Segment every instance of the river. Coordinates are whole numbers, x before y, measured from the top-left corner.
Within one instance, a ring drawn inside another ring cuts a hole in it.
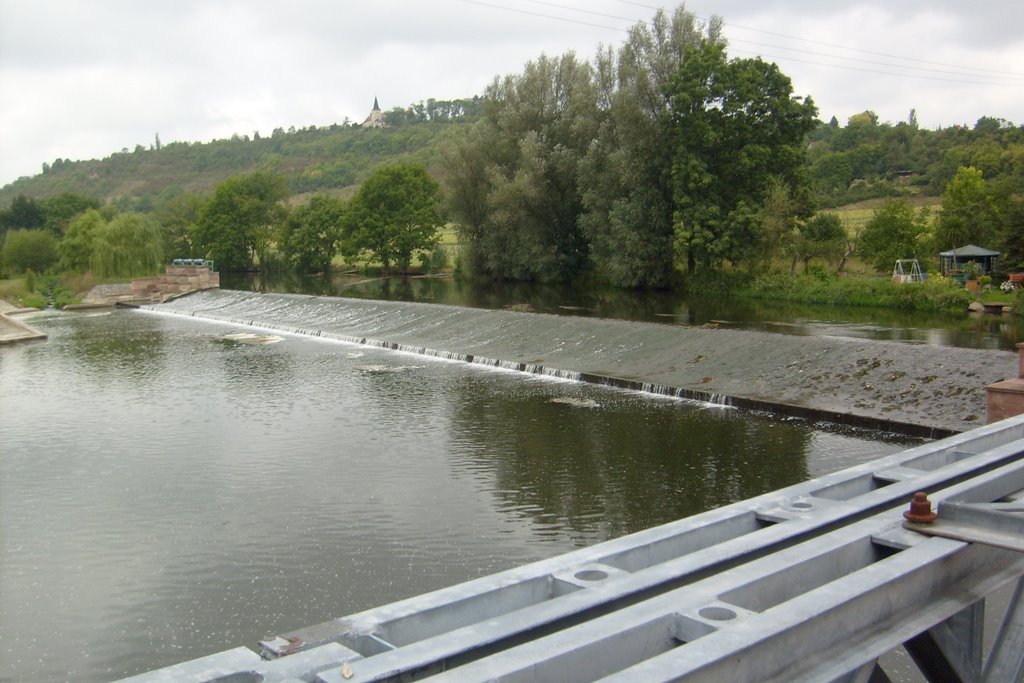
[[[739,500],[908,447],[913,440],[359,346],[138,311],[115,310],[86,313],[44,312],[28,319],[50,339],[0,350],[0,681],[106,681],[240,645],[254,646],[258,639],[549,556]]]

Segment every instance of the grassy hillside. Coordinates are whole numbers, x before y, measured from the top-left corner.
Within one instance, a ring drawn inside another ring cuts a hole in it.
[[[414,162],[432,169],[436,166],[440,150],[447,141],[458,135],[470,124],[463,120],[413,123],[384,129],[337,125],[288,131],[277,129],[272,136],[252,138],[241,136],[204,143],[175,142],[156,149],[137,148],[133,151],[124,150],[101,160],[79,161],[56,160],[43,174],[22,178],[0,189],[0,206],[7,206],[18,195],[41,199],[65,192],[73,192],[97,198],[125,209],[146,211],[160,200],[184,193],[211,192],[216,184],[232,176],[259,171],[276,172],[286,177],[293,195],[315,192],[349,193],[377,166],[391,162]]]

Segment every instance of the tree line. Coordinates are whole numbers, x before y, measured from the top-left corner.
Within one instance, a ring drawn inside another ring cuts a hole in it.
[[[932,196],[941,196],[960,168],[973,167],[982,173],[993,192],[1008,195],[1024,193],[1024,127],[994,117],[981,117],[972,128],[956,126],[933,130],[918,127],[916,112],[911,111],[906,121],[894,123],[880,122],[875,112],[866,111],[850,117],[845,127],[833,116],[829,122],[820,122],[807,138],[805,165],[821,207],[833,207],[865,199],[922,194]]]
[[[757,59],[729,59],[721,33],[721,20],[702,23],[681,7],[671,14],[659,10],[652,22],[635,24],[620,49],[602,48],[591,63],[580,60],[573,53],[531,61],[521,74],[495,79],[486,91],[481,119],[448,154],[441,168],[469,270],[490,277],[547,281],[570,279],[591,271],[623,287],[664,287],[671,284],[677,260],[690,272],[774,257],[799,243],[794,237],[811,211],[811,189],[803,171],[803,140],[816,124],[816,109],[810,98],[794,97],[790,81],[776,66]],[[769,193],[780,200],[766,206]]]
[[[483,276],[523,280],[568,280],[591,273],[625,287],[666,287],[680,271],[764,270],[788,263],[790,272],[818,257],[831,261],[839,271],[857,250],[883,272],[898,258],[921,257],[974,242],[1006,253],[1008,267],[1024,267],[1020,196],[1024,191],[1024,129],[996,119],[981,119],[973,130],[920,131],[913,113],[905,124],[881,124],[871,111],[852,116],[846,127],[818,121],[812,99],[794,95],[790,80],[773,63],[728,57],[718,18],[704,24],[680,7],[673,13],[658,12],[652,22],[637,24],[619,49],[602,48],[590,62],[571,54],[534,60],[521,73],[494,80],[485,93],[480,120],[445,156],[441,169],[470,271]],[[851,199],[888,198],[862,230],[849,231],[828,208]],[[911,208],[906,199],[922,193],[942,194],[943,209],[934,217]]]
[[[440,186],[421,165],[392,164],[377,168],[349,201],[323,193],[311,197],[307,203],[290,208],[288,183],[281,174],[257,173],[233,177],[218,184],[212,195],[181,194],[155,207],[151,213],[125,212],[82,195],[64,194],[41,202],[20,195],[0,216],[0,270],[11,273],[59,271],[71,273],[89,272],[101,278],[123,278],[154,274],[171,258],[200,257],[214,260],[216,267],[230,272],[282,267],[305,273],[327,272],[338,253],[350,260],[377,261],[385,272],[410,270],[415,255],[429,252],[438,242],[442,219]]]

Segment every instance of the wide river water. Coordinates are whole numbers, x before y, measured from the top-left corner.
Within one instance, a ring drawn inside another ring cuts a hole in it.
[[[118,310],[87,313],[45,312],[27,320],[50,335],[48,340],[0,349],[0,681],[106,681],[240,645],[256,646],[256,640],[680,518],[899,450],[917,441],[589,385],[296,336],[254,337],[253,330],[141,311]]]

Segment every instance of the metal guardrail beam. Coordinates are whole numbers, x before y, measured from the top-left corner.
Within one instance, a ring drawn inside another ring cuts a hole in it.
[[[778,587],[767,580],[773,563],[790,561],[794,547],[826,557],[822,566],[843,566],[843,576],[853,571],[879,572],[875,566],[894,567],[907,560],[881,565],[886,552],[933,562],[923,550],[910,554],[912,533],[899,528],[898,542],[885,543],[864,535],[864,528],[879,532],[877,514],[897,515],[916,490],[938,493],[972,481],[971,501],[990,502],[1006,495],[1009,479],[993,480],[990,474],[1008,467],[1024,470],[1024,415],[912,449],[732,505],[542,561],[279,636],[261,643],[263,656],[271,659],[339,643],[350,653],[330,666],[306,670],[302,680],[408,680],[455,667],[471,679],[483,662],[506,661],[499,651],[534,638],[539,652],[556,653],[549,640],[599,623],[617,633],[615,644],[581,647],[580,652],[626,651],[632,642],[650,643],[654,632],[668,650],[704,651],[705,645],[737,630],[721,628],[723,622],[786,622],[779,610],[752,609],[750,600],[736,602],[707,600],[689,612],[665,611],[653,627],[645,617],[629,628],[616,627],[623,615],[645,612],[656,601],[682,599],[698,586],[727,577],[760,575],[767,582],[749,591],[778,595]],[[989,549],[955,556],[956,570],[972,574],[976,562],[1001,566],[1003,550]],[[929,619],[966,606],[945,601]],[[931,626],[911,619],[912,636]],[[257,681],[283,680],[268,670]],[[680,643],[701,640],[701,648],[680,648]],[[155,671],[132,681],[161,680]],[[889,597],[865,596],[883,607]],[[858,668],[852,665],[840,672],[844,676]],[[224,675],[244,670],[224,667]],[[176,680],[216,680],[197,677]]]
[[[900,529],[900,510],[890,510],[700,581],[430,678],[439,683],[492,680],[514,683],[530,681],[762,681],[813,682],[843,680],[869,668],[884,653],[958,615],[992,591],[1024,575],[1024,554],[984,544],[923,536]],[[1005,496],[1024,489],[1024,460],[937,492],[937,499],[974,498],[997,486]],[[1017,649],[1009,664],[1020,670],[1024,649]],[[330,670],[317,679],[326,683],[341,682]],[[1021,640],[1011,632],[1006,652],[1012,651]],[[1019,632],[1018,619],[1014,619],[1009,631]],[[358,676],[361,662],[354,662],[351,669]],[[996,638],[1007,643],[1006,633]]]

